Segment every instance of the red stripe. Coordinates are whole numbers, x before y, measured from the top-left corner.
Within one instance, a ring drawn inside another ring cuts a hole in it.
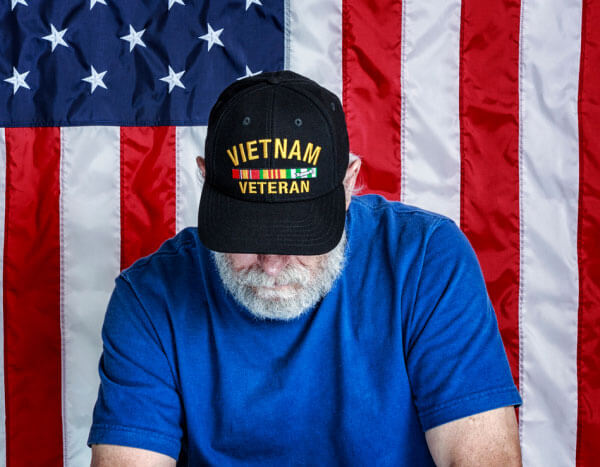
[[[600,133],[597,126],[600,121],[600,31],[597,26],[600,22],[600,3],[589,0],[585,0],[583,6],[583,20],[579,99],[580,158],[578,244],[579,271],[578,358],[578,427],[576,465],[581,466],[598,465],[598,442],[600,438],[600,337],[598,333],[600,326]]]
[[[122,127],[121,132],[121,267],[126,268],[139,258],[155,251],[164,240],[174,235],[176,211],[176,175],[175,144],[176,132],[174,127]]]
[[[461,227],[469,239],[478,255],[498,320],[514,379],[518,385],[519,353],[519,259],[520,251],[519,218],[518,111],[519,95],[518,82],[520,1],[496,0],[465,0],[462,4],[460,58],[461,195]]]
[[[240,175],[239,170],[236,169],[232,169],[232,178],[235,179],[239,179],[240,177]]]
[[[363,157],[361,180],[366,188],[365,192],[379,193],[391,199],[399,199],[401,186],[400,124],[401,114],[401,100],[400,89],[402,2],[398,0],[384,0],[377,2],[366,2],[362,0],[344,0],[343,5],[343,101],[348,127],[351,151]]]
[[[60,264],[59,169],[60,165],[60,130],[56,128],[6,129],[6,197],[4,263],[4,357],[6,404],[6,448],[7,466],[62,466],[63,456],[61,387]]]

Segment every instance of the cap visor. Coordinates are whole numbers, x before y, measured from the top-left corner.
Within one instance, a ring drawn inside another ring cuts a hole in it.
[[[200,202],[198,218],[198,230],[200,239],[207,248],[220,252],[291,255],[319,255],[330,251],[340,242],[345,222],[345,196],[343,184],[328,194],[312,200],[287,202],[253,202],[241,200],[224,195],[205,182]]]

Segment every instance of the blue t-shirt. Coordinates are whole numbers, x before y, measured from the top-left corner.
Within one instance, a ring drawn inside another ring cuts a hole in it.
[[[423,431],[468,415],[521,402],[511,376],[495,318],[476,257],[462,232],[447,218],[375,196],[362,196],[352,200],[347,219],[347,258],[344,271],[325,298],[303,316],[291,321],[259,320],[238,304],[224,289],[209,251],[200,242],[195,228],[188,228],[163,244],[157,252],[135,263],[118,277],[103,326],[104,351],[100,363],[101,384],[88,444],[104,443],[143,448],[179,458],[179,465],[409,465],[420,466],[433,465]]]

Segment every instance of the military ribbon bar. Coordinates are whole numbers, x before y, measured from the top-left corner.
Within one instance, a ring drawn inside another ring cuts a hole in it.
[[[317,168],[293,168],[291,169],[232,169],[232,178],[235,179],[260,180],[291,179],[308,179],[317,177]]]

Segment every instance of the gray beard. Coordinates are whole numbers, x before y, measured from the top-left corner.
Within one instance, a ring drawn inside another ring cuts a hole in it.
[[[328,253],[324,255],[323,260],[316,271],[312,271],[300,265],[288,265],[275,277],[270,276],[262,271],[259,267],[252,267],[246,270],[237,272],[232,268],[231,261],[226,253],[212,252],[215,263],[224,287],[235,299],[239,303],[249,310],[253,315],[260,319],[291,320],[297,318],[310,309],[330,291],[343,269],[345,257],[346,236],[344,232],[340,241],[336,247]],[[282,285],[290,285],[297,286],[290,290],[265,290],[264,287],[273,287]]]

